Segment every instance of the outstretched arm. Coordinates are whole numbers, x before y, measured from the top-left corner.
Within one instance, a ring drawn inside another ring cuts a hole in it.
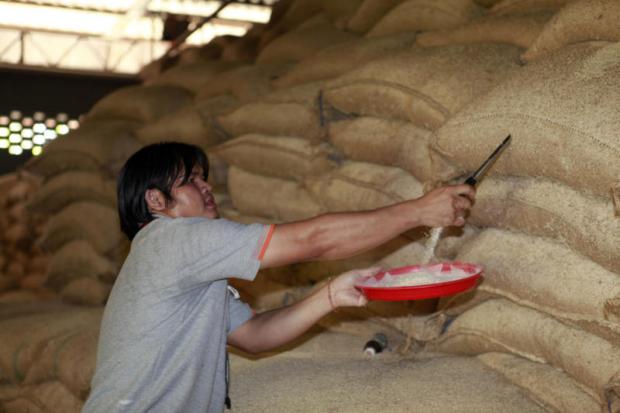
[[[329,260],[345,258],[373,248],[414,227],[423,226],[437,227],[463,225],[465,221],[464,216],[472,204],[475,194],[474,189],[468,185],[455,185],[436,189],[420,198],[365,212],[351,212],[327,214],[306,220],[284,224],[277,226],[262,261],[261,267],[266,268],[280,266],[307,260]]]
[[[362,306],[366,304],[366,299],[361,292],[354,287],[356,280],[360,277],[376,274],[380,268],[370,268],[362,270],[354,270],[343,274],[332,280],[309,296],[292,305],[258,314],[239,327],[228,336],[228,343],[233,346],[249,353],[257,353],[267,351],[283,345],[301,335],[321,318],[337,307],[344,306]]]

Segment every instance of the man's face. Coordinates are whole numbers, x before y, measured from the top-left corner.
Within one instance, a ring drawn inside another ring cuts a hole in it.
[[[206,181],[204,172],[201,166],[194,166],[188,181],[183,185],[184,171],[177,177],[172,187],[171,194],[173,199],[169,201],[163,213],[171,217],[203,217],[213,219],[219,218],[216,202],[212,194],[212,188]]]

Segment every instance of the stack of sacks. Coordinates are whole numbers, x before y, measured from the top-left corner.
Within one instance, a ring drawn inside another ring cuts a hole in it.
[[[338,29],[331,24],[324,15],[317,15],[316,17],[309,19],[293,30],[273,40],[262,49],[259,53],[255,62],[260,64],[282,62],[282,63],[299,61],[312,56],[317,52],[327,47],[353,40],[358,37],[357,35]]]
[[[342,0],[337,2],[330,0],[284,0],[276,2],[274,7],[271,19],[261,37],[259,48],[263,49],[277,38],[281,37],[286,33],[302,27],[310,18],[315,17],[328,21],[336,28],[343,28],[347,25],[347,21],[355,14],[362,0]],[[324,35],[319,35],[317,41],[309,44],[316,45],[328,38]]]
[[[370,30],[366,35],[370,37],[383,36],[392,34],[408,32],[420,32],[432,30],[445,29],[460,25],[483,13],[483,9],[472,0],[407,0],[401,2],[384,15]]]
[[[120,168],[127,158],[143,144],[136,137],[135,132],[141,125],[152,122],[165,114],[191,102],[192,95],[186,90],[173,86],[133,86],[121,89],[105,97],[95,105],[80,128],[56,140],[46,147],[44,153],[27,164],[26,169],[44,179],[41,187],[28,201],[28,210],[45,220],[45,226],[37,241],[38,245],[52,256],[46,270],[46,284],[55,290],[67,301],[80,304],[101,305],[106,299],[117,272],[125,256],[128,245],[121,233],[116,208],[115,179]]]
[[[474,44],[437,47],[426,49],[413,49],[371,62],[336,79],[328,84],[324,91],[325,100],[337,109],[346,113],[375,116],[409,121],[421,127],[435,129],[442,125],[447,119],[476,97],[488,92],[517,69],[520,49],[514,46],[499,44]]]
[[[228,188],[234,207],[244,215],[260,216],[277,221],[287,221],[311,217],[323,211],[319,204],[311,197],[304,186],[305,177],[324,173],[334,167],[335,161],[330,159],[331,149],[322,141],[325,131],[321,124],[319,108],[319,93],[322,83],[311,83],[269,93],[260,99],[243,105],[233,112],[219,117],[219,122],[226,131],[235,138],[213,149],[213,153],[231,164],[228,176]]]
[[[53,293],[43,285],[46,277],[45,273],[49,260],[49,256],[41,251],[35,242],[42,232],[43,228],[41,219],[28,213],[27,205],[36,194],[40,184],[40,180],[33,176],[22,171],[17,173],[8,174],[0,177],[0,225],[2,236],[0,240],[0,302],[4,303],[37,300],[53,297]]]
[[[442,350],[474,354],[492,351],[511,353],[525,358],[515,370],[521,378],[529,371],[539,371],[535,379],[523,384],[530,391],[541,386],[551,369],[560,369],[566,376],[549,402],[559,411],[585,411],[559,406],[559,401],[577,397],[606,411],[616,411],[620,406],[620,227],[609,191],[620,175],[620,147],[615,136],[620,120],[616,108],[620,95],[620,48],[617,43],[587,42],[565,47],[531,63],[505,82],[447,121],[434,135],[434,148],[460,171],[471,170],[501,141],[503,130],[513,136],[512,144],[493,167],[494,176],[487,177],[479,187],[470,222],[487,228],[458,252],[457,260],[479,263],[485,267],[485,280],[476,293],[448,311],[458,315],[435,345]]]
[[[76,413],[80,411],[90,389],[90,381],[94,370],[99,326],[102,314],[102,309],[69,306],[56,301],[51,302],[0,306],[0,412],[41,412]]]

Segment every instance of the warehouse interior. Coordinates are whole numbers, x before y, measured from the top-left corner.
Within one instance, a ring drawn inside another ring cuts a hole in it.
[[[419,199],[446,185],[459,185],[475,175],[475,200],[462,225],[418,226],[346,258],[313,260],[258,271],[253,281],[232,277],[227,281],[256,314],[288,307],[326,291],[332,311],[288,344],[256,355],[228,345],[226,391],[235,412],[620,412],[620,141],[616,135],[620,122],[620,1],[606,0],[0,0],[0,401],[0,413],[98,411],[92,402],[102,321],[122,267],[134,245],[121,230],[117,184],[123,166],[133,154],[152,144],[175,141],[198,147],[208,155],[208,185],[222,220],[280,230],[287,223],[377,210]],[[334,306],[331,289],[339,274],[371,267],[386,271],[382,282],[410,267],[467,269],[470,284],[458,290],[434,289],[426,296],[410,285],[403,287],[409,295],[374,298],[370,283],[354,286],[369,301],[363,306]],[[120,402],[118,411],[134,411]]]

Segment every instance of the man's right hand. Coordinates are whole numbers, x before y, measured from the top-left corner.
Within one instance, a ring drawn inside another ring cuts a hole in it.
[[[461,226],[465,224],[465,217],[472,206],[475,198],[475,190],[471,185],[462,184],[460,185],[446,186],[435,189],[429,192],[422,197],[415,200],[411,201],[419,217],[420,225],[432,227]]]

